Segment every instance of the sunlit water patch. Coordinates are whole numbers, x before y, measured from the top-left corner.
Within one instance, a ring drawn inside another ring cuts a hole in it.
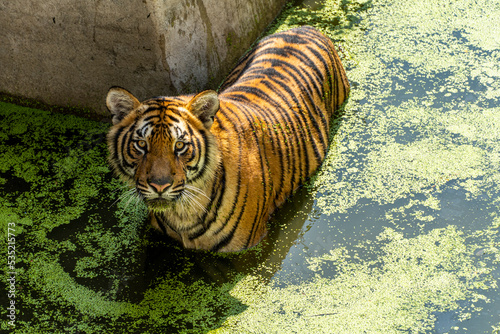
[[[500,298],[498,289],[499,231],[498,212],[499,176],[500,56],[498,39],[490,35],[489,31],[498,31],[500,6],[488,2],[388,1],[325,2],[320,9],[301,7],[284,16],[277,30],[297,24],[315,24],[338,42],[353,90],[328,158],[315,182],[315,204],[300,237],[285,258],[270,284],[262,285],[257,278],[247,279],[251,290],[261,286],[261,301],[248,300],[249,308],[227,325],[228,331],[244,328],[243,332],[305,332],[346,333],[431,332],[492,333],[500,324]],[[346,22],[343,14],[347,5],[356,12],[356,19]],[[343,29],[331,29],[326,14],[342,23]],[[245,300],[247,291],[240,283],[239,298]]]
[[[257,247],[234,255],[187,251],[156,233],[145,224],[145,206],[128,199],[125,189],[107,168],[105,137],[107,125],[0,103],[0,221],[3,227],[14,221],[17,231],[17,333],[67,332],[72,333],[176,333],[428,333],[493,333],[500,328],[499,260],[500,108],[500,5],[484,0],[437,1],[429,0],[327,1],[298,1],[286,10],[269,32],[306,24],[316,26],[334,39],[352,85],[351,97],[336,123],[329,155],[317,176],[280,209],[271,220],[269,236]],[[0,295],[0,305],[7,305],[6,294]],[[1,245],[4,249],[6,237],[2,233]],[[10,329],[4,321],[1,329]]]

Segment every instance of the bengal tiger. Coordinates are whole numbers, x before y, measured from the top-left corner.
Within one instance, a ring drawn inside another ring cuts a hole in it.
[[[263,39],[242,58],[220,87],[218,92],[209,89],[198,94],[173,97],[157,97],[141,102],[125,89],[113,86],[107,94],[106,103],[112,115],[113,125],[108,133],[109,161],[115,172],[134,187],[137,194],[147,205],[152,226],[180,242],[186,248],[226,252],[242,250],[257,245],[267,232],[267,222],[272,212],[284,202],[322,163],[329,145],[330,119],[347,98],[350,88],[345,71],[330,39],[311,27],[301,27],[271,35]]]

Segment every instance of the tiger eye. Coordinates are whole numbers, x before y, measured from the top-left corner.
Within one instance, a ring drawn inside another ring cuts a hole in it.
[[[140,148],[145,148],[147,145],[146,141],[142,140],[139,140],[137,143]]]
[[[185,147],[185,143],[181,141],[177,141],[175,145],[175,147],[177,150],[181,150]]]

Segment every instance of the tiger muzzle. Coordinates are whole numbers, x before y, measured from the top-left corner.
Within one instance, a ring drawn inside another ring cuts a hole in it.
[[[172,186],[173,182],[173,178],[169,176],[170,177],[152,178],[147,180],[148,185],[159,195],[160,195],[166,192]]]

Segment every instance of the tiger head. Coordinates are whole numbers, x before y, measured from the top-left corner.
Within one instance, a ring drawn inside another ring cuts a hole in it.
[[[150,99],[141,103],[129,92],[122,88],[114,87],[107,93],[106,104],[113,117],[113,125],[108,134],[109,161],[116,173],[124,180],[134,186],[138,195],[143,198],[150,209],[163,211],[178,207],[178,202],[191,199],[203,192],[202,187],[214,174],[220,159],[214,136],[210,131],[215,115],[219,108],[219,100],[215,91],[205,91],[193,97],[188,96],[171,98],[163,97]]]

